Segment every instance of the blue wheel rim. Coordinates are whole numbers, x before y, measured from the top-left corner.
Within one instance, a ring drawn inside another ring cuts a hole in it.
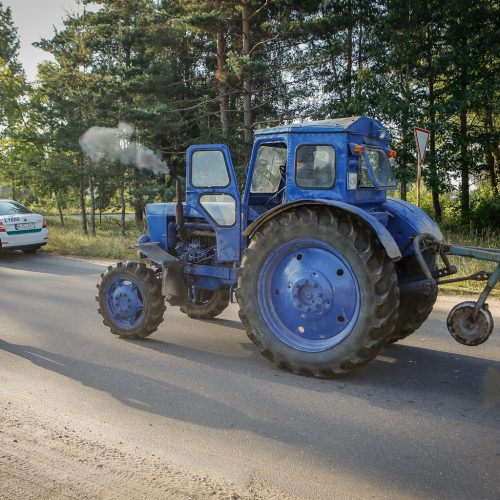
[[[131,329],[136,327],[144,320],[145,304],[143,285],[132,277],[123,275],[109,281],[105,286],[104,292],[106,312],[108,316],[115,325],[123,329]]]
[[[260,310],[266,323],[274,335],[287,345],[298,350],[308,352],[318,352],[326,350],[338,344],[348,336],[354,327],[359,317],[360,301],[359,285],[350,265],[343,255],[330,245],[321,241],[312,239],[299,239],[290,241],[278,248],[265,260],[258,278],[258,299]]]

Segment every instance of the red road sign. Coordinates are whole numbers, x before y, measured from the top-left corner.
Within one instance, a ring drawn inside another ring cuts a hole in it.
[[[414,132],[417,148],[418,155],[421,163],[424,163],[426,151],[430,135],[430,131],[419,127],[415,127]]]

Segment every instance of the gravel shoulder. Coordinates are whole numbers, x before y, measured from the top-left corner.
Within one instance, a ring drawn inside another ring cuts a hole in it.
[[[205,476],[192,474],[170,463],[167,458],[157,453],[148,455],[121,442],[91,440],[83,437],[70,423],[63,425],[50,420],[45,416],[21,403],[1,398],[0,403],[0,498],[9,500],[46,498],[57,499],[75,498],[79,499],[96,498],[108,499],[141,498],[156,499],[165,498],[188,499],[209,498],[226,499],[249,498],[291,498],[282,492],[262,484],[237,485]]]

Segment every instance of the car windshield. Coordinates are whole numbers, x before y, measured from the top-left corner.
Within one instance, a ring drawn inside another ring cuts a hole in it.
[[[366,147],[365,151],[377,183],[379,187],[383,188],[390,187],[396,187],[396,181],[391,164],[385,152],[381,149],[370,147]],[[361,155],[360,168],[360,187],[374,187],[368,172],[368,167],[365,160],[364,155]]]
[[[12,201],[4,201],[0,200],[0,216],[5,215],[28,214],[32,212],[29,209],[19,203]]]

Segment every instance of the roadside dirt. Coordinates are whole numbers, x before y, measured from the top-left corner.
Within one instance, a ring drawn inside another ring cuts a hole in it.
[[[246,498],[259,499],[288,498],[284,494],[262,484],[249,484],[242,487],[226,482],[217,481],[207,476],[194,475],[170,464],[161,456],[128,449],[126,444],[90,440],[84,438],[68,425],[58,425],[24,407],[19,408],[13,402],[3,399],[0,404],[0,498],[9,500],[50,498],[55,499],[121,499],[158,498],[195,499],[202,498],[233,499]]]

